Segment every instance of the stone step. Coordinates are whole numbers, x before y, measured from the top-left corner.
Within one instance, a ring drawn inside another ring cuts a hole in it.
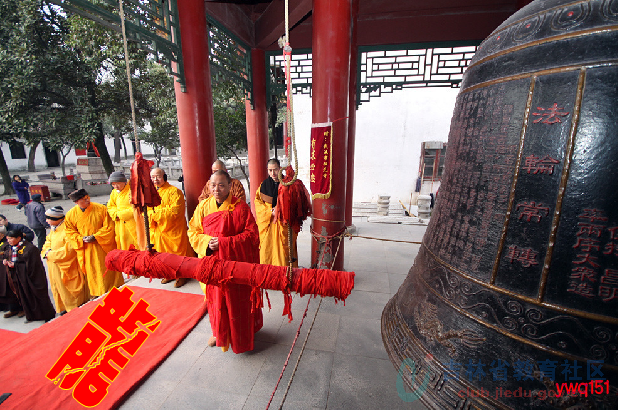
[[[394,216],[388,215],[390,216],[369,216],[367,220],[368,222],[377,223],[397,224],[414,225],[427,225],[430,219],[421,219],[414,217],[398,216]]]
[[[80,173],[80,178],[83,180],[92,181],[90,180],[103,181],[107,181],[108,178],[106,173],[104,172],[97,172],[95,173]]]

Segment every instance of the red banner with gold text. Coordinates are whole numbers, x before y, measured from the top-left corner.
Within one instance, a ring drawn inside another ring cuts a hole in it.
[[[312,194],[312,199],[320,198],[321,199],[328,199],[331,193],[332,187],[332,123],[328,123],[312,124],[311,133],[310,166],[310,187]]]

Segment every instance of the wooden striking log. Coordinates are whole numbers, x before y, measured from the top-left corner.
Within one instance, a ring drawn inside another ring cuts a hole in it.
[[[171,254],[133,250],[126,251],[114,250],[107,254],[105,262],[107,268],[131,275],[165,279],[192,278],[208,285],[223,286],[227,283],[247,285],[262,289],[283,291],[284,293],[295,292],[301,295],[310,294],[316,296],[333,297],[337,300],[345,300],[354,286],[354,273],[350,272],[321,269],[315,269],[293,268],[290,275],[287,267],[222,260],[212,257],[197,258],[180,256]]]

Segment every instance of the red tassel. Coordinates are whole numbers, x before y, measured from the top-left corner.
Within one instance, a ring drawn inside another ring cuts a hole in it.
[[[268,303],[269,310],[271,310],[272,309],[271,304],[269,297],[268,292],[264,290],[265,295]]]
[[[303,223],[311,214],[311,203],[309,194],[305,186],[301,180],[298,179],[288,186],[281,184],[279,185],[275,218],[283,224],[290,226],[296,234],[300,231]],[[291,166],[286,167],[286,176],[283,180],[284,183],[290,182],[295,174]]]
[[[289,293],[285,293],[283,294],[284,298],[284,307],[282,315],[283,316],[287,315],[290,323],[293,320],[292,311],[291,309],[292,299],[291,295]]]
[[[132,204],[141,208],[145,206],[155,207],[161,205],[161,199],[153,183],[150,178],[150,169],[154,162],[144,159],[142,154],[139,152],[135,154],[135,160],[131,166],[131,176],[130,180],[131,198],[131,202]]]

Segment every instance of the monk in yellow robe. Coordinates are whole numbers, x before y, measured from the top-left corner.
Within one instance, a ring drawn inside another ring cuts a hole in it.
[[[67,212],[65,219],[65,230],[67,239],[77,253],[79,268],[86,273],[90,296],[95,297],[103,295],[113,288],[125,284],[121,272],[107,270],[105,266],[105,257],[109,251],[116,249],[114,224],[104,205],[92,202],[86,190],[81,189],[70,193],[69,197],[76,205]]]
[[[189,243],[189,239],[187,233],[187,224],[185,214],[185,200],[183,192],[167,182],[167,177],[163,170],[159,168],[154,168],[151,172],[151,180],[157,189],[161,199],[161,205],[153,208],[148,207],[148,213],[150,228],[150,238],[155,250],[164,253],[170,253],[182,256],[193,256],[195,255]],[[189,280],[185,278],[178,278],[175,283],[175,287],[181,287]],[[163,279],[161,283],[165,284],[172,280]]]
[[[231,195],[246,203],[246,195],[243,184],[237,179],[232,178],[230,185],[230,195]],[[198,200],[200,202],[208,198],[212,195],[210,188],[210,182],[207,182],[203,188]],[[213,175],[216,171],[221,170],[227,172],[226,165],[220,160],[216,160],[212,165],[211,170]]]
[[[123,250],[129,250],[131,245],[138,249],[136,233],[136,223],[134,218],[133,207],[131,203],[131,190],[124,173],[118,171],[112,173],[109,178],[109,182],[113,188],[107,206],[108,213],[114,222],[117,248]]]
[[[278,266],[289,266],[290,252],[288,242],[288,226],[274,220],[275,208],[277,205],[277,197],[279,184],[278,175],[280,168],[280,163],[278,159],[274,158],[268,161],[268,171],[269,177],[264,181],[256,192],[255,201],[256,221],[259,229],[260,241],[260,263]],[[294,267],[298,267],[296,240],[298,235],[292,231],[293,241],[292,254]]]
[[[48,209],[45,213],[46,219],[51,228],[41,251],[42,258],[47,260],[50,285],[55,303],[56,312],[63,314],[80,306],[89,300],[90,296],[86,276],[79,266],[77,254],[66,237],[64,221],[65,217],[63,208],[59,206]]]

